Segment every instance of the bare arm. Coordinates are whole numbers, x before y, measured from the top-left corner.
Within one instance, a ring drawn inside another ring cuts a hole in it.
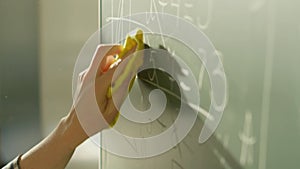
[[[117,106],[125,99],[126,94],[125,90],[130,88],[130,80],[134,77],[139,66],[141,66],[143,61],[142,57],[135,55],[131,56],[126,60],[127,57],[134,53],[136,49],[139,50],[143,49],[143,40],[142,31],[138,31],[135,39],[128,37],[124,48],[118,45],[99,45],[89,67],[79,75],[77,85],[74,103],[68,115],[61,119],[59,123],[49,136],[48,136],[38,144],[16,160],[14,160],[4,168],[10,168],[18,165],[23,169],[64,169],[71,158],[77,146],[86,140],[90,136],[110,126],[114,125],[119,114]],[[92,111],[89,109],[91,96],[96,96],[97,106],[100,111],[100,115],[102,120],[98,121],[99,114],[93,109]],[[111,67],[115,60],[114,55],[118,55],[124,64],[118,65]],[[111,88],[112,80],[115,71],[117,67],[121,70],[116,76],[114,88]],[[84,122],[88,124],[88,129],[82,126],[81,121],[77,118],[84,118]],[[112,101],[112,93],[117,99]]]
[[[50,135],[37,145],[23,155],[21,157],[19,163],[21,169],[63,169],[67,165],[73,154],[77,146],[84,142],[89,137],[86,132],[82,127],[78,118],[78,111],[73,106],[67,116],[61,119],[58,125]],[[79,89],[77,102],[76,100],[75,107],[79,105],[83,107],[89,107],[89,105],[85,105],[85,100],[91,96],[86,94],[86,91],[91,91],[96,94],[97,99],[97,103],[104,119],[106,124],[112,125],[114,124],[119,113],[111,97],[107,96],[114,72],[118,66],[108,70],[102,71],[111,65],[114,55],[119,53],[120,46],[101,46],[98,48],[96,53],[89,68],[80,75],[78,83]],[[114,92],[118,93],[118,99],[121,103],[125,93],[121,90],[129,87],[129,83],[124,83],[125,80],[121,82],[121,86]],[[128,74],[134,75],[138,67],[142,64],[141,60],[135,60],[135,66],[130,66],[131,71]],[[108,127],[108,125],[99,125],[104,127],[100,128],[92,124],[92,135]],[[96,71],[97,73],[95,81],[95,88],[89,88],[90,80],[95,74],[91,73]],[[132,54],[135,50],[137,44],[134,44],[127,53],[124,58]],[[97,60],[102,57],[103,51],[105,51],[104,58],[101,62],[100,67],[97,63]],[[90,112],[79,112],[85,116],[91,116]],[[121,66],[121,70],[126,69],[126,61],[125,64]],[[121,74],[117,77],[124,77],[124,74]]]
[[[72,111],[67,116],[62,119],[52,133],[41,142],[26,153],[22,156],[20,161],[20,165],[22,169],[36,169],[40,168],[47,169],[63,169],[67,164],[72,156],[74,151],[78,145],[88,138],[88,137],[81,127],[78,120],[74,110],[70,110]]]

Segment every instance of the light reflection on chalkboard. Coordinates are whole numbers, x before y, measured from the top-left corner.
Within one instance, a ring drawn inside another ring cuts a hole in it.
[[[184,7],[189,8],[193,8],[193,3],[189,2],[185,2],[184,5]]]
[[[255,12],[259,10],[264,6],[265,6],[266,2],[266,0],[253,0],[249,6],[249,10],[252,12]]]
[[[275,40],[275,22],[276,24],[275,17],[275,3],[271,3],[271,1],[269,1],[267,17],[268,21],[267,30],[266,35],[267,33],[266,46],[265,67],[264,74],[263,87],[262,100],[261,117],[260,132],[259,159],[258,168],[261,169],[266,169],[267,157],[267,149],[268,137],[269,123],[270,105],[271,95],[273,67]]]

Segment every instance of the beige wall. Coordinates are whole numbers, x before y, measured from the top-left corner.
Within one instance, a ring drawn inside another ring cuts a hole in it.
[[[40,79],[41,91],[40,100],[41,98],[42,126],[43,134],[46,135],[52,130],[60,119],[62,117],[66,115],[72,103],[72,98],[71,94],[72,90],[72,74],[75,62],[79,52],[84,43],[92,33],[96,31],[98,23],[97,20],[98,0],[92,0],[88,1],[82,0],[41,0],[39,3],[40,41]],[[74,157],[69,165],[69,168],[97,168],[97,153],[97,148],[90,143],[88,141],[77,150]]]

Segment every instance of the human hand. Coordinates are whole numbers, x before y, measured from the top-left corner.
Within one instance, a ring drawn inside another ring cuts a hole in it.
[[[135,53],[136,49],[141,49],[142,40],[142,36],[138,32],[134,40],[131,40],[124,48],[119,45],[102,45],[98,46],[89,67],[84,71],[79,74],[76,91],[73,97],[73,105],[69,113],[66,117],[62,118],[58,125],[49,136],[18,158],[21,168],[43,168],[47,169],[58,168],[65,168],[77,146],[79,145],[89,137],[106,128],[114,124],[119,114],[118,109],[126,97],[132,80],[136,75],[137,69],[143,64],[143,59],[142,52]],[[119,64],[116,64],[115,54],[119,56],[118,61]]]
[[[136,74],[138,68],[142,65],[143,59],[140,52],[135,54],[135,50],[141,50],[141,41],[130,38],[127,38],[125,47],[117,45],[100,45],[97,49],[89,67],[84,71],[79,74],[77,88],[75,93],[73,109],[83,129],[89,137],[98,132],[115,124],[119,114],[118,110],[126,97],[131,84]],[[118,64],[115,64],[116,60],[115,55],[119,55]],[[139,40],[141,35],[137,33],[136,37],[139,36]]]

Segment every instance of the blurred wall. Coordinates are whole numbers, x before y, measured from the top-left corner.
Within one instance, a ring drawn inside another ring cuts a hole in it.
[[[98,8],[98,1],[96,0],[89,1],[79,0],[40,0],[39,2],[40,54],[40,60],[41,105],[41,115],[43,134],[45,136],[53,129],[61,118],[67,114],[72,104],[72,75],[75,62],[81,48],[85,42],[98,28],[97,14]],[[87,142],[78,148],[68,167],[73,169],[80,168],[97,168],[98,149],[91,142]]]
[[[0,156],[2,161],[6,162],[21,153],[25,151],[40,140],[41,136],[40,123],[39,89],[38,67],[38,23],[37,0],[18,1],[16,0],[0,0]]]
[[[71,97],[72,85],[71,81],[74,63],[81,48],[90,35],[96,31],[98,27],[97,15],[98,11],[98,0],[89,1],[77,0],[29,0],[25,1],[9,0],[0,0],[0,130],[0,161],[7,162],[20,153],[23,153],[47,135],[57,124],[61,118],[67,114],[72,104],[72,95]],[[90,142],[88,141],[76,150],[75,154],[67,168],[97,168],[99,150]]]

